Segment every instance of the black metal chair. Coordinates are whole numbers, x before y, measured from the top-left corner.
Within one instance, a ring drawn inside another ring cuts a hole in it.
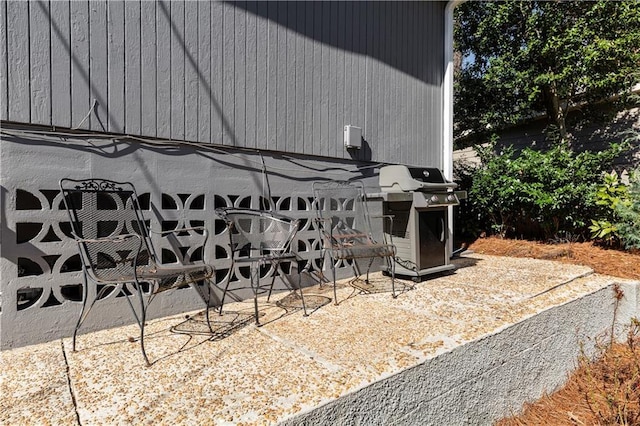
[[[144,346],[144,333],[147,309],[156,294],[161,292],[189,285],[196,289],[206,305],[206,313],[208,325],[212,292],[209,280],[214,274],[214,268],[202,262],[186,265],[181,264],[161,265],[149,237],[151,230],[147,227],[134,186],[130,183],[98,179],[75,180],[71,179],[62,179],[59,184],[71,225],[71,233],[78,246],[84,274],[83,302],[81,312],[73,334],[73,350],[75,351],[77,333],[96,301],[103,297],[107,291],[118,291],[124,295],[140,328],[140,345],[146,364],[150,365]],[[156,233],[162,235],[196,232],[200,234],[204,240],[201,253],[203,258],[208,233],[202,226]],[[89,282],[96,284],[95,297],[87,308],[89,296]],[[137,297],[140,304],[139,311],[132,305],[131,296]]]
[[[397,297],[395,290],[395,260],[396,248],[391,241],[387,242],[385,233],[382,233],[383,242],[378,242],[374,237],[363,184],[359,181],[322,181],[313,183],[314,203],[316,214],[316,224],[322,244],[322,257],[324,265],[325,256],[329,254],[334,290],[334,303],[338,304],[336,288],[336,265],[342,261],[350,261],[356,279],[361,275],[357,264],[356,259],[369,259],[365,282],[369,284],[369,273],[374,260],[378,258],[384,258],[387,263],[387,270],[391,272],[392,296]],[[392,220],[388,215],[382,218]]]
[[[258,295],[263,289],[260,285],[261,274],[265,277],[272,277],[267,298],[269,302],[274,285],[276,276],[283,273],[279,267],[282,262],[297,262],[297,255],[291,251],[291,246],[299,226],[299,221],[275,212],[241,208],[218,208],[215,213],[227,223],[232,262],[230,271],[234,270],[234,264],[250,264],[250,280],[254,298],[255,324],[259,326]],[[221,313],[232,276],[234,272],[230,272],[223,293],[220,308]],[[301,285],[301,280],[299,274],[298,287],[305,317],[307,312]],[[289,286],[288,280],[283,279],[284,284]],[[269,269],[264,269],[265,265],[269,265]]]

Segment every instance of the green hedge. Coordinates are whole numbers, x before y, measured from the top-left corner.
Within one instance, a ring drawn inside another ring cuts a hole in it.
[[[588,239],[592,219],[603,217],[607,209],[596,203],[595,194],[604,173],[612,169],[614,159],[631,148],[628,142],[611,145],[607,150],[596,152],[588,151],[577,153],[566,143],[559,143],[549,150],[541,151],[527,148],[518,153],[511,146],[497,153],[495,143],[475,148],[482,165],[475,167],[458,166],[455,171],[461,187],[468,189],[469,198],[458,214],[459,224],[467,234],[484,231],[508,237],[550,240],[556,238]]]

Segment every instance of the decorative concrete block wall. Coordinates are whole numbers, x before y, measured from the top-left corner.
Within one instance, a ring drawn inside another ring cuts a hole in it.
[[[153,229],[166,230],[192,226],[207,226],[210,234],[205,251],[205,260],[216,268],[215,284],[219,286],[231,275],[236,300],[246,298],[250,293],[248,272],[238,267],[231,271],[227,236],[224,224],[214,213],[215,208],[229,206],[274,209],[294,217],[306,219],[297,237],[296,249],[303,260],[314,261],[320,268],[317,231],[313,228],[312,181],[324,179],[363,179],[377,192],[377,178],[374,164],[369,168],[347,161],[312,160],[281,155],[261,155],[257,153],[173,145],[153,146],[134,141],[79,137],[53,137],[27,132],[5,129],[0,152],[2,216],[0,263],[2,303],[0,316],[2,323],[1,346],[7,348],[71,335],[81,304],[82,271],[76,245],[70,236],[67,214],[63,207],[58,185],[59,179],[96,177],[133,182],[143,202],[144,212]],[[112,293],[98,302],[81,331],[101,329],[134,321],[122,296]],[[195,292],[188,288],[159,295],[149,310],[151,318],[202,308],[202,303]],[[195,235],[172,241],[157,236],[153,242],[162,261],[168,263],[187,261],[200,243]],[[343,276],[352,270],[341,265]]]

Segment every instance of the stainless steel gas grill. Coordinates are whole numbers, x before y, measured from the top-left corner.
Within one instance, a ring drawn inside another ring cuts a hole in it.
[[[455,191],[457,184],[447,180],[439,169],[410,167],[399,165],[391,165],[380,168],[379,182],[382,192],[378,194],[370,194],[369,199],[382,199],[384,215],[393,215],[393,225],[391,231],[392,241],[397,248],[396,265],[396,274],[411,277],[418,282],[424,275],[455,269],[450,262],[448,207],[458,205],[460,199],[466,197],[465,191]]]

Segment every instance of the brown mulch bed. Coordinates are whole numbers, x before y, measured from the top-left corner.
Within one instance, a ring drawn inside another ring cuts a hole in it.
[[[627,342],[610,344],[606,342],[599,347],[599,356],[592,360],[582,357],[578,361],[578,368],[573,372],[564,386],[553,394],[544,396],[537,401],[525,405],[524,412],[520,415],[503,419],[497,422],[496,426],[551,425],[565,426],[586,425],[640,425],[640,349],[639,322],[631,324]]]
[[[621,343],[603,342],[599,349],[599,356],[592,360],[582,358],[578,360],[578,368],[572,373],[564,387],[552,394],[544,396],[537,401],[525,405],[523,414],[500,420],[497,426],[544,425],[640,425],[640,322],[634,322],[631,326],[627,342]],[[513,257],[525,257],[551,260],[568,263],[590,266],[596,273],[630,279],[640,279],[640,252],[628,252],[600,247],[591,243],[575,243],[549,244],[519,240],[513,240],[492,237],[478,239],[468,247],[476,253]]]
[[[601,247],[588,242],[582,243],[573,243],[551,244],[521,240],[502,239],[495,237],[477,239],[468,248],[481,254],[515,257],[526,257],[559,261],[566,263],[585,265],[591,267],[596,273],[631,279],[640,279],[640,255],[639,251],[629,252]]]

